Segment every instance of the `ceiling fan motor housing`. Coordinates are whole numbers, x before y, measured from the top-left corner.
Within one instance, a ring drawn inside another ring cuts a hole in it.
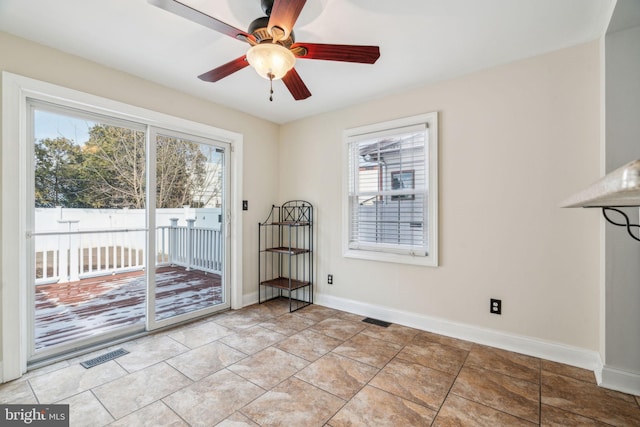
[[[257,39],[258,44],[266,42],[272,42],[273,36],[268,30],[269,16],[258,18],[251,22],[248,28],[247,32],[253,35]],[[279,40],[278,39],[277,43],[282,45],[287,48],[291,47],[295,40],[295,36],[292,29],[288,38]],[[271,0],[271,4],[273,1]]]

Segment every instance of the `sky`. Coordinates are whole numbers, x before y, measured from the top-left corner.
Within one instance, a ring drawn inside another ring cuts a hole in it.
[[[48,138],[53,139],[60,137],[64,137],[72,141],[79,145],[84,145],[89,139],[89,129],[98,123],[86,119],[73,117],[69,115],[55,113],[44,110],[35,109],[34,132],[35,140],[37,141]],[[217,147],[204,144],[199,144],[200,150],[207,158],[210,163],[215,164],[219,162],[221,156],[220,151]]]
[[[40,140],[50,138],[64,137],[82,146],[89,138],[88,130],[96,123],[82,119],[74,118],[67,115],[57,114],[42,110],[35,110],[35,118],[34,135],[36,140]]]

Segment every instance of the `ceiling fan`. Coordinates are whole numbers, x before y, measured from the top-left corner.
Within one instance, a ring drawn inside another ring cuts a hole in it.
[[[294,67],[296,58],[374,64],[380,56],[379,46],[307,43],[295,42],[293,27],[307,0],[261,0],[261,6],[266,16],[255,19],[245,32],[193,8],[177,0],[147,0],[153,5],[251,45],[246,54],[198,76],[203,81],[216,82],[250,65],[254,67],[260,76],[270,80],[271,84],[271,93],[270,100],[273,100],[273,80],[282,79],[287,88],[295,100],[304,100],[312,95]]]

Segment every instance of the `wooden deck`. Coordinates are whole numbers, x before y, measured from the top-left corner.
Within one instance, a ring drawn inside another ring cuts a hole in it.
[[[145,303],[146,285],[143,271],[85,279],[75,282],[35,286],[35,348],[40,349],[78,339],[94,336],[126,326],[143,323],[145,315]],[[162,319],[224,302],[221,276],[196,270],[187,271],[181,267],[163,267],[156,270],[156,318]]]

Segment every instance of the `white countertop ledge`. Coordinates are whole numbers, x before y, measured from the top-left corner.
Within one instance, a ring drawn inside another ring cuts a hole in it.
[[[627,164],[611,172],[590,186],[568,198],[560,206],[565,208],[582,207],[622,207],[629,206],[636,207],[640,206],[640,158]]]

